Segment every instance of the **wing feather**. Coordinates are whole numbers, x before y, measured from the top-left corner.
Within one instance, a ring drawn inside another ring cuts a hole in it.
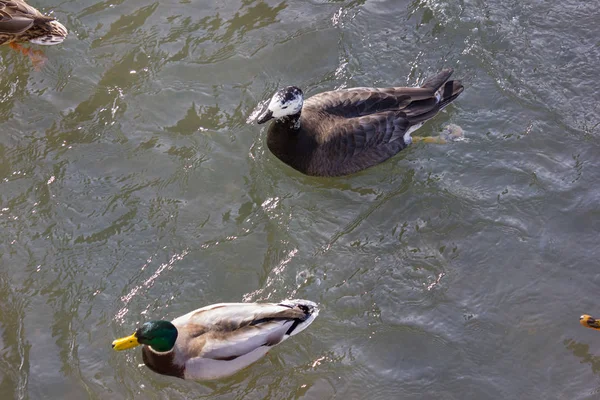
[[[13,34],[18,34],[24,32],[30,28],[34,24],[34,20],[30,18],[22,17],[6,17],[6,14],[0,12],[0,32],[3,32]]]
[[[205,343],[199,356],[203,358],[209,358],[219,360],[231,360],[251,352],[262,346],[266,346],[270,347],[279,343],[283,340],[287,330],[294,324],[293,320],[275,320],[257,325],[249,326],[233,331],[224,333],[216,332],[210,332],[205,339]]]
[[[12,0],[14,1],[0,0],[0,32],[12,34],[18,34],[26,31],[31,28],[36,21],[53,21],[55,18],[42,15],[38,10],[21,1]]]
[[[353,173],[379,163],[396,154],[406,146],[403,137],[411,124],[403,111],[373,114],[341,121],[332,128],[313,156],[309,168],[314,175],[333,176]]]
[[[305,101],[304,107],[342,117],[347,118],[351,118],[363,116],[378,112],[382,112],[400,109],[410,103],[411,96],[407,93],[400,91],[394,91],[395,88],[384,89],[370,88],[356,88],[338,91],[326,92],[311,97]]]
[[[196,310],[172,321],[179,331],[181,340],[177,339],[178,352],[193,357],[208,358],[218,360],[231,360],[249,353],[262,346],[272,346],[281,342],[288,335],[288,331],[299,321],[304,321],[308,317],[302,309],[291,304],[237,303],[223,303],[213,305]]]

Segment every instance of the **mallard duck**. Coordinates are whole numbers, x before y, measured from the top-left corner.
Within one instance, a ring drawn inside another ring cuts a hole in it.
[[[600,321],[594,318],[589,315],[583,314],[585,315],[580,316],[580,324],[585,327],[594,329],[599,330],[600,330]]]
[[[53,45],[61,43],[66,37],[68,33],[67,29],[53,17],[45,16],[33,7],[28,5],[24,0],[0,0],[0,44],[8,44],[14,49],[30,57],[34,63],[41,63],[45,60],[40,51],[33,51],[18,44],[22,42],[28,42],[40,45]]]
[[[324,92],[304,100],[302,89],[292,86],[279,90],[272,98],[267,108],[257,119],[258,125],[274,119],[267,132],[267,144],[272,153],[282,161],[302,173],[315,176],[340,176],[354,173],[378,164],[393,156],[412,142],[411,134],[459,96],[464,88],[460,81],[448,81],[454,70],[447,68],[417,87],[367,88],[363,87]]]
[[[112,346],[117,352],[143,344],[142,353],[144,364],[156,373],[185,379],[202,380],[217,379],[231,375],[255,362],[265,355],[271,348],[303,330],[311,324],[317,316],[319,311],[315,303],[305,300],[286,300],[280,303],[221,303],[198,309],[169,322],[164,320],[146,322],[130,336],[112,341]]]

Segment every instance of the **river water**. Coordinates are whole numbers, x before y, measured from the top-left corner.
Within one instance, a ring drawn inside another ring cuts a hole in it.
[[[577,324],[580,313],[599,314],[600,152],[600,48],[597,4],[592,1],[432,0],[408,1],[112,0],[31,0],[31,4],[58,17],[72,32],[63,45],[43,48],[49,61],[37,72],[28,59],[6,47],[0,48],[0,391],[2,399],[590,399],[600,398],[600,334]],[[436,135],[450,122],[463,128],[465,139],[444,145],[416,144],[379,166],[346,178],[324,179],[303,176],[275,159],[265,146],[266,127],[250,123],[249,117],[278,87],[296,84],[309,96],[324,90],[357,86],[415,85],[444,67],[452,67],[467,89],[456,101],[416,134]],[[171,319],[203,305],[226,301],[273,301],[298,297],[317,301],[323,310],[311,328],[271,351],[266,358],[228,379],[199,383],[157,375],[143,366],[139,349],[118,353],[111,350],[111,339],[132,333],[138,323],[151,319]]]

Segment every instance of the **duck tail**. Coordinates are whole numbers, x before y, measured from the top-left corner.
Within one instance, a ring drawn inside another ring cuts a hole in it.
[[[440,88],[436,94],[436,97],[438,97],[440,104],[440,109],[442,109],[453,101],[463,92],[464,88],[460,80],[455,80],[453,81],[448,81]]]
[[[431,89],[435,93],[440,105],[440,109],[444,108],[460,95],[464,89],[464,88],[461,82],[457,80],[451,81],[448,80],[454,71],[451,67],[443,70],[436,75],[425,80],[421,86],[423,88]]]
[[[425,80],[421,86],[423,88],[430,88],[434,92],[441,88],[444,83],[450,78],[454,71],[451,67],[443,70],[436,75]]]
[[[319,313],[319,309],[317,304],[311,301],[299,299],[295,299],[291,300],[285,300],[279,303],[279,305],[287,307],[299,309],[303,312],[304,316],[296,319],[293,325],[287,330],[286,335],[291,336],[295,335],[299,333],[308,327],[315,319]]]

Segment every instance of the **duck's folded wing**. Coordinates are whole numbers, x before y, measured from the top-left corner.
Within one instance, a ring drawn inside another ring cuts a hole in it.
[[[310,108],[345,118],[352,118],[364,116],[376,113],[401,110],[408,106],[412,102],[435,98],[435,92],[432,88],[404,87],[392,87],[390,88],[357,88],[335,91],[321,93],[307,99],[304,104],[304,108]]]
[[[7,0],[0,0],[0,32],[12,34],[19,34],[31,28],[36,21],[52,21],[56,18],[42,15],[41,13],[34,8],[21,1]]]
[[[449,68],[441,71],[437,74],[424,81],[421,87],[400,87],[378,88],[360,87],[334,91],[324,92],[311,97],[305,101],[304,107],[313,108],[314,111],[320,111],[346,118],[352,118],[364,116],[375,113],[402,110],[412,103],[424,101],[439,101],[438,91],[450,77],[453,73],[453,69]]]
[[[289,319],[285,320],[272,320],[253,325],[243,327],[234,331],[224,332],[213,331],[206,334],[202,352],[198,355],[204,358],[208,358],[218,360],[232,360],[247,354],[263,346],[271,347],[279,343],[285,339],[288,331],[294,326],[295,321]]]
[[[200,309],[176,319],[172,322],[181,332],[189,338],[186,345],[195,356],[223,360],[231,360],[248,353],[262,346],[272,346],[280,342],[289,335],[296,326],[307,318],[306,313],[299,308],[288,305],[274,304],[224,303],[210,306]]]
[[[286,317],[297,318],[304,315],[301,309],[286,304],[264,303],[220,303],[198,309],[187,314],[177,318],[173,322],[176,326],[186,324],[201,325],[208,329],[215,327],[219,329],[227,329],[232,330],[244,326],[261,319],[279,317]]]
[[[45,16],[42,14],[35,8],[29,5],[23,1],[7,0],[0,0],[0,12],[14,16],[28,17],[35,18],[54,20],[54,18]]]
[[[33,19],[21,17],[7,18],[0,12],[0,32],[11,34],[18,34],[24,32],[30,28],[34,23]]]
[[[27,7],[23,7],[19,4],[11,1],[6,1],[0,0],[0,32],[12,34],[16,34],[24,32],[32,26],[34,22],[33,15],[30,14]]]
[[[404,112],[386,112],[347,120],[337,124],[320,138],[322,143],[314,154],[309,167],[312,174],[324,176],[335,176],[353,173],[380,163],[384,161],[406,147],[404,136],[410,127],[410,123]]]

